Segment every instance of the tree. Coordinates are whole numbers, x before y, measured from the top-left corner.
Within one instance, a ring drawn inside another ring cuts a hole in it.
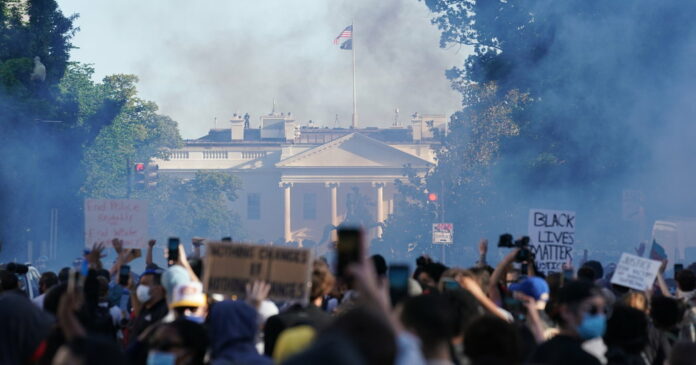
[[[102,84],[93,85],[94,93],[108,100],[125,100],[123,106],[111,125],[102,129],[92,144],[86,147],[83,165],[86,171],[86,177],[80,191],[86,196],[93,198],[122,198],[127,196],[129,172],[135,162],[147,162],[154,158],[166,158],[165,149],[179,147],[182,143],[176,123],[169,117],[157,114],[158,107],[155,103],[138,98],[136,86],[137,77],[133,75],[114,75],[105,77]],[[75,70],[84,73],[73,82],[92,76],[89,69]]]
[[[178,236],[186,239],[197,236],[215,239],[231,235],[235,239],[245,238],[239,217],[231,211],[231,205],[237,198],[237,193],[241,185],[239,179],[227,173],[210,171],[198,171],[193,179],[187,180],[172,178],[162,178],[156,189],[136,193],[135,198],[145,199],[149,202],[150,224],[154,237]]]

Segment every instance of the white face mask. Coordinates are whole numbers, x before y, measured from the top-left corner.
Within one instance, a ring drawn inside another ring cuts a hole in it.
[[[149,286],[143,285],[142,284],[137,286],[136,292],[136,296],[138,300],[142,303],[144,303],[148,301],[151,297],[150,290]]]
[[[174,365],[176,361],[176,357],[172,353],[153,351],[148,352],[147,365]]]

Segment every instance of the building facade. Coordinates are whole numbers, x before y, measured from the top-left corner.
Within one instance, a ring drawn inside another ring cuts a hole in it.
[[[248,115],[235,115],[226,128],[212,129],[205,137],[186,141],[183,148],[171,151],[167,160],[157,160],[160,174],[191,179],[198,170],[212,170],[229,172],[241,179],[242,187],[238,199],[231,204],[231,209],[239,215],[249,242],[297,242],[305,246],[319,245],[332,241],[335,236],[334,228],[352,216],[365,223],[371,237],[379,237],[382,232],[381,224],[394,211],[397,192],[393,182],[404,178],[404,167],[409,166],[422,176],[435,165],[433,129],[446,132],[446,119],[444,115],[415,115],[408,127],[354,129],[299,127],[291,115],[273,113],[262,117],[260,128],[250,128]]]

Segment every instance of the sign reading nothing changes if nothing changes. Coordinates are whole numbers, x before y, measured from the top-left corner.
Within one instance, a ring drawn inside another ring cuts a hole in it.
[[[242,244],[226,242],[208,242],[207,246],[204,264],[204,276],[203,281],[206,292],[240,296],[244,296],[246,284],[253,280],[262,280],[267,282],[271,285],[269,298],[276,300],[298,300],[306,303],[308,301],[311,282],[312,253],[307,249],[260,245]]]
[[[562,265],[570,259],[572,259],[572,254],[575,241],[575,212],[571,211],[557,210],[531,209],[529,215],[528,234],[530,238],[530,249],[535,255],[535,261],[539,270],[546,273],[562,271]]]

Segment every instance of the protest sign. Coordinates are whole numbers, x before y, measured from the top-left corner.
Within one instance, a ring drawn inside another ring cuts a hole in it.
[[[539,270],[546,273],[562,271],[562,265],[570,259],[572,259],[572,253],[575,242],[575,212],[558,210],[531,209],[529,215],[528,234],[530,238],[530,249],[535,255],[535,261]]]
[[[124,242],[123,246],[127,248],[144,248],[148,239],[148,225],[147,202],[139,200],[117,199],[85,199],[84,207],[85,227],[85,247],[91,248],[95,242],[109,242],[116,237]]]
[[[611,283],[642,291],[652,287],[661,265],[660,261],[653,260],[626,253],[623,253],[611,279]]]
[[[269,298],[276,300],[298,300],[308,302],[311,283],[312,253],[307,249],[259,245],[239,244],[227,242],[209,242],[207,247],[204,265],[204,283],[206,292],[242,296],[245,292],[245,286],[252,280],[262,280],[268,282],[271,286]]]
[[[435,223],[432,227],[432,244],[449,244],[453,243],[453,223]]]

